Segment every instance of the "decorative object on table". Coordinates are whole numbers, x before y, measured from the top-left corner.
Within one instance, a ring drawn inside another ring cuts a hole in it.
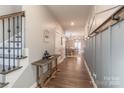
[[[43,56],[43,59],[49,59],[50,55],[46,49]]]

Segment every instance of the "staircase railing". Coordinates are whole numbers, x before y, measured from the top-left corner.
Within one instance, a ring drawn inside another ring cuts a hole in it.
[[[3,42],[0,42],[3,45],[1,46],[0,47],[0,66],[1,64],[0,69],[1,69],[0,74],[5,74],[15,70],[19,68],[20,68],[19,63],[17,60],[24,58],[26,58],[23,55],[23,43],[24,45],[23,38],[23,29],[22,25],[23,23],[23,19],[25,15],[24,11],[20,12],[19,12],[6,15],[0,16],[0,21],[1,21],[0,23],[2,31],[0,32],[2,32],[2,36],[1,41]]]

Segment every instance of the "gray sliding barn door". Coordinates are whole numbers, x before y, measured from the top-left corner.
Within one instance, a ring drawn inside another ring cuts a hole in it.
[[[110,43],[111,45],[110,41],[110,37],[111,27],[101,33],[101,62],[102,60],[101,66],[102,72],[101,70],[102,76],[101,81],[102,79],[102,83],[101,87],[110,87],[111,75],[111,61],[110,57],[111,59],[110,52]]]
[[[111,87],[124,87],[124,21],[122,21],[118,23],[112,27],[111,38],[111,49],[112,53],[111,51],[112,57],[112,74],[111,81],[112,79],[111,83]]]
[[[102,67],[101,63],[102,65],[101,54],[101,34],[97,34],[99,35],[96,35],[96,83],[98,87],[101,87],[102,82],[101,77],[102,79]]]

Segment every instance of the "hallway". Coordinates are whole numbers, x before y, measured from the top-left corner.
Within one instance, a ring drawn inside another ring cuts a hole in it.
[[[124,5],[30,5],[8,5],[6,6],[0,6],[0,53],[0,88],[38,88],[36,87],[43,88],[86,88],[117,88],[124,87],[124,74],[122,74],[124,70],[124,23]],[[59,71],[57,70],[57,66],[61,70]],[[85,59],[87,64],[85,66]]]
[[[69,57],[64,60],[65,61],[61,63],[58,67],[60,70],[61,71],[56,73],[56,77],[54,79],[50,80],[46,86],[48,88],[93,88],[93,87],[90,77],[86,68],[84,62],[81,58],[80,56],[76,57]]]

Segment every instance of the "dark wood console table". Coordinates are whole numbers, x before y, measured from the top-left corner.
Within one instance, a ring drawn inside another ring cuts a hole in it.
[[[57,72],[58,68],[57,67],[58,61],[57,61],[59,56],[61,55],[56,54],[54,55],[50,55],[53,56],[49,59],[43,59],[45,60],[42,59],[36,62],[35,62],[31,64],[36,66],[36,77],[37,87],[41,87],[40,88],[45,86],[46,83],[49,79],[50,81],[50,77],[51,79],[56,72]],[[45,72],[43,72],[43,68],[46,66],[47,67],[47,71]],[[53,66],[54,64],[54,68]]]

